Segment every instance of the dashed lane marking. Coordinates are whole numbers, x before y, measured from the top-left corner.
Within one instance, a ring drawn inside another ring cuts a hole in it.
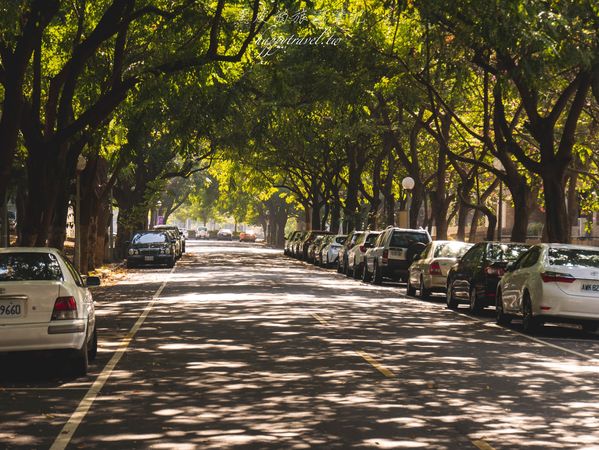
[[[356,353],[381,373],[385,376],[391,378],[396,376],[391,370],[380,363],[377,360],[367,353],[362,351],[356,351]]]
[[[115,367],[123,356],[134,337],[143,324],[154,305],[168,282],[168,277],[160,286],[144,309],[142,313],[128,333],[121,341],[119,346],[110,360],[96,379],[74,412],[66,423],[50,448],[50,450],[61,450],[65,449],[71,440],[78,427],[86,416],[101,390],[107,381]],[[169,273],[170,276],[175,270],[176,266]]]
[[[316,313],[312,313],[312,316],[323,325],[328,326],[329,326],[329,323],[323,318],[318,314]]]
[[[473,440],[472,442],[478,449],[483,450],[495,450],[494,448],[485,441],[483,440]]]

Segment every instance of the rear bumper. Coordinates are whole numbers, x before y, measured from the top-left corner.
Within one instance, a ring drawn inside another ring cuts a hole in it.
[[[86,336],[86,327],[84,318],[79,320],[57,321],[46,323],[36,324],[0,325],[0,352],[5,352],[41,350],[78,349],[82,347],[84,341]]]
[[[153,260],[149,261],[146,260],[146,255],[132,255],[127,256],[127,262],[139,265],[145,264],[149,265],[156,264],[167,264],[173,259],[173,255],[160,254],[162,255],[147,255],[148,256],[152,256]]]
[[[447,277],[442,275],[423,275],[426,288],[436,292],[440,292],[445,293],[447,289]]]
[[[383,277],[388,278],[395,280],[404,280],[404,281],[408,279],[409,269],[410,264],[406,261],[400,260],[389,260],[387,264],[381,267],[383,275]]]

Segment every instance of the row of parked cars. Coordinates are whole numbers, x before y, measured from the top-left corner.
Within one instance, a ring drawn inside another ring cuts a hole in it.
[[[338,235],[325,231],[295,231],[289,235],[285,245],[285,254],[324,267],[335,268],[346,276],[377,284],[389,281],[406,283],[406,294],[428,300],[433,293],[445,293],[448,308],[457,309],[460,304],[467,304],[472,314],[480,313],[485,307],[495,307],[497,324],[507,325],[515,318],[521,319],[526,332],[535,332],[546,322],[579,323],[586,332],[595,332],[599,327],[599,248],[595,247],[543,243],[532,245],[520,243],[490,242],[470,243],[443,240],[433,241],[427,231],[422,229],[404,229],[391,226],[381,231],[354,231],[347,235]]]

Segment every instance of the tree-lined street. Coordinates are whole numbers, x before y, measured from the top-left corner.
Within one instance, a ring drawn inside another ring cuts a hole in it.
[[[3,448],[49,448],[56,439],[69,448],[351,448],[436,448],[440,449],[595,448],[598,441],[598,336],[563,326],[548,327],[536,337],[522,336],[518,322],[506,329],[495,326],[491,312],[477,318],[445,309],[443,296],[426,302],[405,296],[405,285],[372,286],[283,257],[280,252],[257,245],[188,242],[188,254],[172,269],[133,271],[116,284],[96,289],[100,350],[88,377],[75,379],[59,371],[52,357],[25,360],[3,356],[0,395],[0,414],[3,419],[0,441]],[[74,430],[72,415],[95,381],[109,375],[72,436],[61,433],[64,428]],[[145,310],[147,316],[110,374],[106,366]]]

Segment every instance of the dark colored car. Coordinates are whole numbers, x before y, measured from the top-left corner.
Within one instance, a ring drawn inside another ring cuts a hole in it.
[[[508,263],[515,261],[523,252],[527,251],[530,245],[519,243],[482,242],[475,245],[450,269],[447,279],[447,308],[456,309],[459,303],[468,303],[470,308],[471,312],[478,312],[488,306],[495,305],[497,285],[504,274]]]
[[[296,239],[304,232],[299,230],[290,233],[285,242],[284,253],[286,255],[292,255],[292,251],[293,243],[294,245]]]
[[[290,255],[298,259],[302,258],[301,257],[302,251],[302,243],[304,239],[308,233],[308,231],[301,231],[294,239],[290,247]]]
[[[308,247],[308,249],[306,261],[312,263],[316,265],[317,263],[317,255],[321,248],[324,240],[327,235],[321,235],[316,237]]]
[[[185,246],[186,246],[186,242],[184,233],[175,225],[169,225],[163,224],[165,225],[155,225],[154,230],[162,231],[163,230],[170,230],[178,241],[179,251],[181,257],[186,251]]]
[[[328,231],[316,230],[312,230],[307,233],[303,240],[300,244],[299,251],[299,259],[308,260],[308,250],[310,246],[318,235],[319,236],[334,234]]]
[[[362,234],[364,234],[364,231],[354,231],[349,234],[340,250],[339,251],[338,258],[337,273],[347,273],[348,263],[348,251],[356,245],[357,241]]]
[[[217,236],[216,235],[217,240],[223,240],[232,241],[233,237],[231,230],[227,229],[222,229],[218,231]]]
[[[169,267],[173,267],[176,260],[176,243],[170,232],[159,230],[153,230],[151,231],[139,231],[134,234],[132,239],[129,244],[126,261],[127,267],[134,267],[146,264],[146,265],[165,264]]]

